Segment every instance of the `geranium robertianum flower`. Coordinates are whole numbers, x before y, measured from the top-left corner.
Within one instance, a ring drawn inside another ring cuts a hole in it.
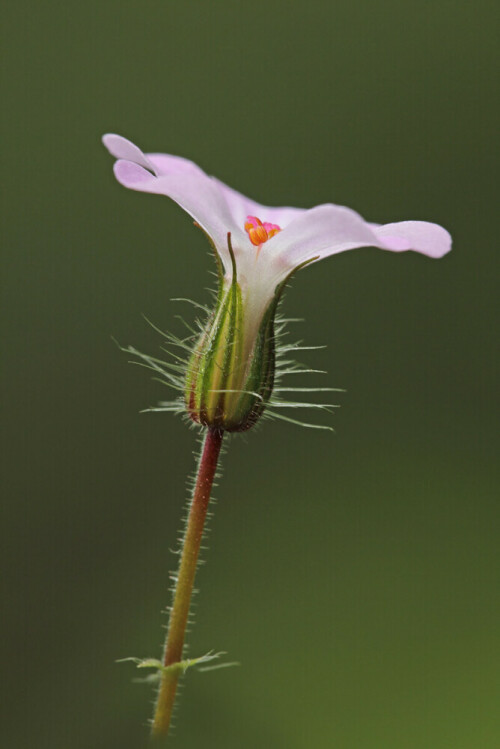
[[[432,222],[409,221],[380,225],[366,222],[353,210],[331,204],[321,205],[311,209],[263,206],[235,191],[184,158],[161,154],[145,154],[131,142],[117,135],[104,135],[104,144],[116,159],[115,176],[127,188],[169,196],[190,214],[209,239],[215,252],[219,271],[219,291],[216,304],[199,338],[190,350],[185,373],[182,364],[174,365],[174,371],[184,373],[184,383],[162,367],[167,364],[128,349],[184,392],[184,407],[193,420],[207,427],[182,548],[163,659],[134,659],[140,667],[155,667],[160,685],[152,728],[154,737],[168,734],[179,675],[189,666],[212,659],[213,654],[196,659],[182,660],[184,639],[204,523],[224,432],[247,430],[258,420],[272,396],[275,376],[275,315],[280,296],[287,281],[296,270],[334,254],[359,247],[370,246],[395,252],[412,250],[437,259],[451,250],[451,240],[447,231]],[[176,402],[152,410],[179,410]],[[176,346],[185,343],[171,337]]]
[[[102,138],[110,153],[119,160],[113,165],[116,178],[126,188],[168,196],[189,213],[210,239],[217,256],[221,273],[221,282],[216,308],[191,357],[186,380],[186,408],[195,421],[229,431],[242,431],[253,425],[263,411],[272,391],[274,379],[274,318],[278,301],[287,279],[299,268],[343,251],[369,246],[395,252],[412,250],[438,259],[451,248],[450,234],[438,224],[420,221],[407,221],[381,225],[366,222],[357,212],[342,206],[326,204],[309,209],[264,206],[244,196],[205,172],[193,162],[178,156],[154,153],[145,154],[135,145],[121,136],[109,134]]]

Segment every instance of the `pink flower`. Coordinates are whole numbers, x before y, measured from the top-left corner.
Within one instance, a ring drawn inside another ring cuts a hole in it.
[[[437,224],[421,221],[406,221],[380,225],[368,222],[352,209],[328,203],[310,209],[263,206],[237,192],[214,177],[209,176],[194,163],[182,157],[155,153],[145,154],[135,145],[121,136],[107,133],[102,140],[111,154],[118,159],[114,166],[115,177],[123,185],[131,189],[164,195],[172,199],[194,218],[212,240],[228,277],[233,273],[227,237],[230,232],[240,285],[251,290],[255,303],[258,296],[264,304],[272,295],[276,286],[296,268],[304,263],[317,261],[334,254],[364,246],[370,246],[395,252],[411,250],[439,259],[451,249],[450,233]]]
[[[109,134],[103,137],[104,145],[117,160],[114,169],[117,180],[126,187],[140,191],[161,194],[171,198],[187,211],[210,238],[222,266],[221,280],[216,307],[190,357],[185,380],[185,407],[193,420],[206,426],[229,431],[240,431],[250,428],[262,414],[272,395],[275,375],[275,350],[274,319],[278,303],[287,280],[296,269],[334,254],[359,247],[370,246],[395,252],[411,250],[436,258],[443,256],[451,249],[451,238],[446,230],[431,222],[411,221],[380,225],[369,223],[351,209],[331,204],[321,205],[311,209],[262,206],[202,171],[195,163],[180,157],[161,154],[145,154],[131,142],[117,135]]]

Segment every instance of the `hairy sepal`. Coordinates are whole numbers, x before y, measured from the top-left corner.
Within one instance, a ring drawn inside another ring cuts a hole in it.
[[[277,302],[273,299],[256,325],[250,318],[244,303],[244,293],[234,276],[232,282],[222,281],[215,309],[199,339],[188,365],[186,380],[186,406],[192,420],[203,425],[231,432],[245,431],[256,423],[271,395],[274,381],[275,357],[274,328],[274,318]]]

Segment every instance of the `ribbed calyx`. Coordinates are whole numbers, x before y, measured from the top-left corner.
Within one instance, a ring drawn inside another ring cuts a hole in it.
[[[187,410],[192,419],[202,425],[231,432],[245,431],[253,426],[261,416],[272,393],[275,373],[275,349],[274,320],[281,289],[277,289],[275,295],[261,312],[256,311],[236,278],[236,269],[234,266],[232,281],[222,277],[215,309],[195,347],[187,368],[185,397]]]

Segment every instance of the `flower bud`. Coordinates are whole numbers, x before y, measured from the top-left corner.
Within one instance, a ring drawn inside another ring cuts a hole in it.
[[[250,305],[246,303],[242,290],[235,278],[230,282],[227,278],[222,280],[215,310],[200,337],[191,356],[187,370],[185,396],[187,411],[194,421],[208,427],[233,432],[244,431],[252,427],[261,416],[272,392],[274,382],[275,362],[274,320],[278,298],[272,299],[261,314],[252,313]]]

